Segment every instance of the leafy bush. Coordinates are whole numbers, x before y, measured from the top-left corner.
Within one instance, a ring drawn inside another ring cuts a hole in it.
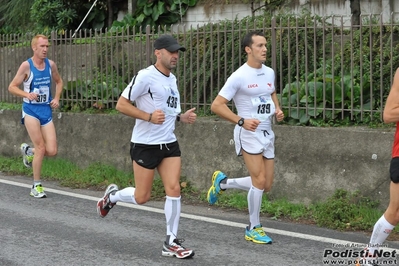
[[[114,108],[120,94],[127,85],[122,79],[122,78],[114,73],[108,73],[108,75],[104,75],[95,70],[96,75],[94,80],[83,80],[79,79],[75,81],[69,81],[64,88],[63,93],[61,107],[63,111],[82,111],[90,108],[105,109]]]
[[[371,107],[383,104],[379,100],[384,101],[384,96],[387,96],[391,86],[392,74],[392,67],[397,67],[399,62],[399,54],[395,53],[391,54],[391,51],[397,51],[399,48],[398,36],[399,37],[399,26],[382,25],[377,21],[365,21],[363,27],[355,31],[352,31],[353,37],[353,42],[345,42],[343,53],[340,53],[335,56],[335,62],[339,62],[342,60],[344,68],[342,72],[347,73],[353,73],[353,76],[357,76],[363,87],[367,88],[368,92],[364,90],[364,96],[372,95],[377,101],[372,103]],[[380,94],[380,88],[382,88],[382,94]],[[346,32],[348,36],[351,32]]]
[[[287,84],[281,94],[281,98],[283,106],[297,107],[286,113],[286,121],[291,124],[318,125],[328,122],[332,124],[355,124],[375,122],[382,123],[382,106],[389,92],[392,78],[392,67],[399,63],[399,55],[390,53],[392,44],[395,50],[399,49],[398,43],[392,40],[399,34],[399,27],[383,26],[374,23],[352,31],[347,31],[337,34],[342,38],[346,38],[353,34],[351,41],[346,41],[341,45],[335,42],[330,52],[332,57],[328,58],[326,53],[319,61],[316,70],[307,75],[303,75],[296,80]]]
[[[290,109],[290,113],[285,110],[288,123],[293,124],[309,124],[316,125],[321,121],[327,120],[328,121],[353,117],[359,120],[360,110],[353,113],[343,110],[351,110],[352,107],[358,110],[362,108],[371,111],[371,99],[368,86],[361,87],[355,72],[352,79],[350,74],[343,76],[338,76],[331,74],[331,61],[324,66],[317,69],[314,73],[310,73],[307,77],[303,77],[300,81],[298,80],[286,85],[280,96],[282,106],[298,107]]]

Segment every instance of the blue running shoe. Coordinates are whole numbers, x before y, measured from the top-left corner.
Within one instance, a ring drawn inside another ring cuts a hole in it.
[[[262,244],[270,244],[272,243],[272,239],[268,236],[267,236],[262,227],[262,225],[257,225],[259,226],[255,226],[252,230],[247,230],[250,228],[246,227],[246,231],[245,238],[247,241],[251,241],[255,243]]]
[[[212,179],[212,185],[208,191],[207,198],[207,199],[210,204],[215,204],[218,199],[219,194],[221,194],[224,190],[220,188],[220,184],[223,180],[227,179],[227,177],[223,172],[219,171],[215,171],[213,174]]]

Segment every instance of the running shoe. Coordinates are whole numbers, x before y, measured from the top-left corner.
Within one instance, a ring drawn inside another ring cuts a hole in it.
[[[23,157],[23,162],[26,167],[30,168],[32,167],[32,163],[34,155],[31,153],[32,154],[28,154],[28,151],[30,147],[28,144],[24,143],[22,143],[20,147],[21,152]]]
[[[255,243],[262,244],[270,244],[272,243],[272,239],[268,236],[267,236],[262,227],[262,225],[257,225],[259,226],[256,226],[251,230],[250,231],[248,227],[246,227],[245,238],[247,241],[251,241]]]
[[[118,191],[118,186],[114,184],[110,184],[106,189],[103,197],[97,201],[97,213],[98,213],[100,217],[104,218],[108,213],[116,204],[117,203],[112,203],[109,198],[109,195],[114,192]]]
[[[223,180],[227,179],[227,177],[223,172],[219,171],[215,171],[213,174],[212,179],[212,185],[208,191],[207,198],[207,199],[210,204],[215,204],[218,199],[219,194],[220,194],[225,190],[220,188],[220,184]]]
[[[195,253],[193,250],[185,248],[180,244],[185,241],[183,240],[185,239],[174,239],[174,241],[170,244],[166,244],[168,243],[164,242],[162,252],[162,256],[167,256],[171,257],[175,256],[175,257],[180,259],[193,257]]]
[[[32,186],[30,194],[30,196],[37,198],[45,198],[47,197],[44,191],[43,185],[39,184],[35,186]]]

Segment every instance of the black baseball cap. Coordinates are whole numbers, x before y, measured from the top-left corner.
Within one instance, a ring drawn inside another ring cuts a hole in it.
[[[169,51],[170,52],[174,52],[180,50],[184,52],[185,50],[186,52],[186,48],[178,44],[177,40],[173,37],[170,35],[163,35],[161,36],[155,40],[154,44],[154,48],[157,50],[161,49],[165,49]]]

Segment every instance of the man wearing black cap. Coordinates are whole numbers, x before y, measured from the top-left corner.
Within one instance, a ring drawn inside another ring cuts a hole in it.
[[[195,107],[181,114],[180,99],[176,78],[171,71],[177,64],[180,52],[186,50],[183,46],[179,45],[176,39],[169,35],[162,35],[154,43],[156,63],[138,72],[123,92],[117,103],[116,109],[126,115],[135,118],[135,125],[132,133],[130,154],[131,156],[136,187],[128,187],[121,190],[114,183],[108,186],[103,197],[97,202],[97,210],[100,217],[105,217],[113,206],[119,201],[137,204],[144,204],[150,199],[155,170],[157,169],[165,187],[166,199],[164,207],[166,219],[166,240],[163,245],[162,256],[174,256],[178,258],[186,258],[194,256],[194,251],[181,246],[183,239],[177,239],[177,234],[181,210],[180,183],[181,161],[181,154],[178,142],[174,132],[176,120],[191,125],[196,121]]]
[[[179,50],[183,51],[184,53],[186,50],[186,48],[178,44],[177,40],[171,36],[169,35],[164,35],[155,40],[154,47],[157,50],[165,49],[170,52],[175,52]]]

